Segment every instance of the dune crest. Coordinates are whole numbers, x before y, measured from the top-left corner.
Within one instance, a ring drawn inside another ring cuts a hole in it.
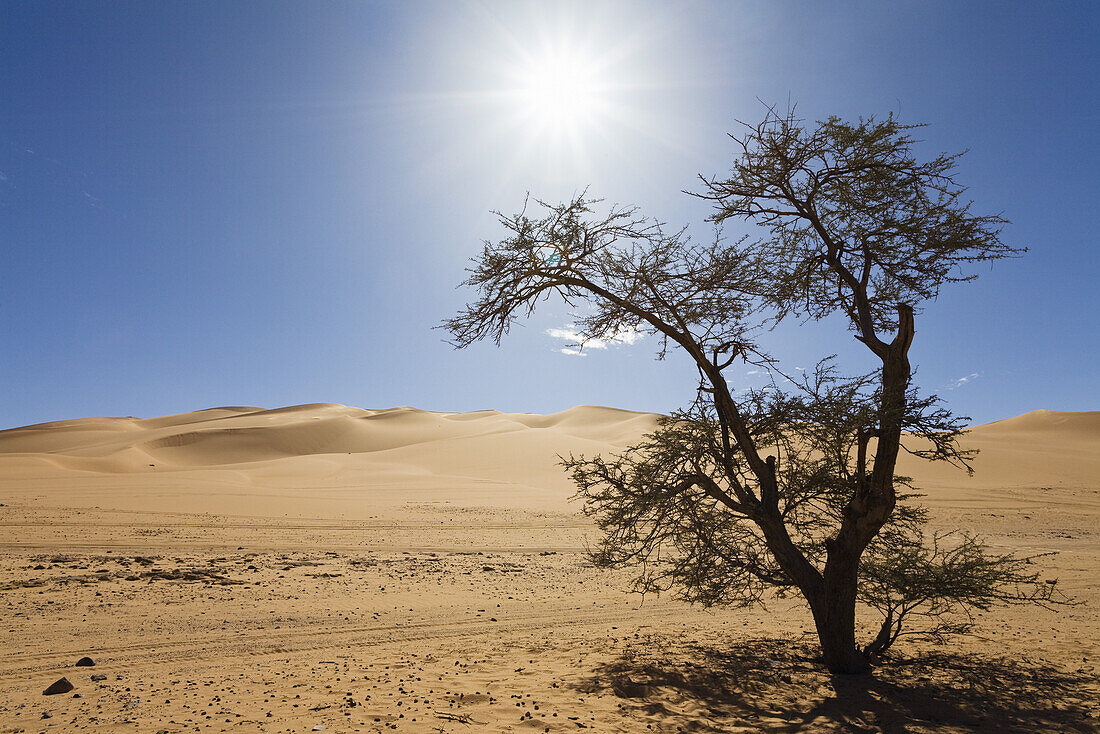
[[[13,481],[16,493],[51,498],[86,484],[89,490],[109,480],[117,507],[155,509],[164,506],[250,508],[258,488],[293,494],[293,512],[327,512],[317,498],[318,491],[350,513],[370,515],[369,507],[438,498],[460,498],[463,503],[576,511],[569,499],[575,489],[559,463],[559,455],[617,454],[656,428],[658,415],[583,404],[552,414],[505,413],[489,410],[464,413],[426,411],[408,406],[369,410],[329,402],[268,409],[253,407],[220,407],[156,418],[104,417],[60,421],[0,431],[0,473]],[[930,463],[903,453],[897,470],[922,490],[958,492],[1055,487],[1089,490],[1100,473],[1100,412],[1036,412],[975,427],[962,439],[963,447],[978,449],[973,477],[947,463]]]
[[[57,498],[79,486],[98,487],[109,481],[111,501],[119,508],[162,509],[166,506],[253,512],[257,488],[294,495],[288,506],[266,499],[263,511],[322,513],[337,505],[356,515],[370,514],[371,508],[446,496],[460,498],[464,503],[568,509],[572,487],[557,458],[570,453],[593,455],[619,452],[656,426],[657,415],[593,406],[579,406],[549,415],[480,411],[468,413],[431,412],[410,407],[368,409],[325,403],[276,408],[222,407],[155,418],[86,418],[0,431],[0,473],[20,482],[13,490],[22,495]],[[326,492],[326,501],[318,501],[317,492]]]
[[[94,471],[126,471],[142,469],[152,464],[181,469],[219,466],[329,454],[350,455],[400,451],[418,446],[425,454],[445,452],[457,442],[471,442],[466,453],[498,454],[489,437],[501,445],[526,444],[534,451],[544,442],[548,449],[561,445],[593,443],[598,451],[619,450],[655,428],[657,415],[583,404],[552,414],[505,413],[489,410],[460,413],[426,411],[408,406],[382,409],[364,409],[326,402],[268,409],[244,406],[219,407],[147,419],[131,417],[94,417],[50,422],[0,431],[0,457],[36,455],[72,469],[84,468]],[[1100,412],[1063,412],[1040,410],[971,428],[963,442],[989,450],[991,440],[1000,449],[1019,443],[1012,451],[1053,441],[1091,444],[1100,441]],[[504,434],[514,434],[501,443]]]
[[[179,468],[217,466],[323,454],[367,454],[438,442],[451,442],[507,433],[549,431],[564,439],[570,437],[614,444],[635,438],[655,426],[655,415],[594,406],[579,406],[548,415],[480,411],[469,413],[438,413],[407,407],[374,410],[329,403],[319,403],[270,409],[247,407],[221,407],[155,418],[101,417],[54,422],[0,431],[0,454],[46,454],[52,457],[95,458],[130,455]],[[101,471],[105,462],[90,462],[88,468]],[[127,461],[118,461],[115,470],[126,471]],[[546,435],[536,440],[554,440]]]
[[[972,431],[975,435],[994,434],[1026,434],[1035,433],[1056,435],[1060,438],[1071,437],[1094,440],[1100,438],[1100,411],[1074,412],[1066,412],[1046,410],[1036,410],[1015,417],[973,427]]]

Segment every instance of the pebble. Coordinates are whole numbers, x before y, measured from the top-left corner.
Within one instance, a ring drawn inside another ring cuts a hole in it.
[[[64,677],[63,677],[56,681],[43,691],[43,695],[52,695],[66,693],[73,690],[74,686]]]
[[[95,666],[95,661],[91,658],[86,656],[78,660],[75,665],[79,667],[86,667]]]

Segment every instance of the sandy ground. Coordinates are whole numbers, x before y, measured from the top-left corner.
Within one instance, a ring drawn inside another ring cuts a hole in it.
[[[1100,486],[1100,414],[1039,412],[976,428],[966,440],[981,450],[975,477],[910,462],[901,468],[926,492],[936,528],[977,530],[998,547],[1026,553],[1059,552],[1042,563],[1080,605],[1058,609],[1010,608],[985,613],[977,634],[944,646],[906,645],[905,658],[865,679],[832,678],[815,663],[808,613],[794,600],[776,600],[765,610],[700,610],[666,598],[628,596],[624,576],[593,569],[582,552],[593,529],[568,499],[572,489],[555,464],[555,454],[613,452],[652,427],[654,416],[586,406],[548,416],[495,413],[441,414],[402,408],[374,412],[331,404],[273,410],[226,408],[154,419],[104,418],[60,422],[0,433],[0,731],[176,731],[435,731],[1099,731],[1100,693],[1095,670],[1100,651]],[[69,693],[44,697],[41,691],[63,675],[76,687]],[[86,654],[96,666],[74,666]]]

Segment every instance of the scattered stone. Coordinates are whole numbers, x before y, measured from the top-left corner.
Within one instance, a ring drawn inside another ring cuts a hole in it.
[[[78,667],[86,667],[95,666],[95,661],[91,658],[86,656],[78,660],[75,665]]]
[[[68,692],[73,690],[74,688],[73,684],[63,677],[56,681],[43,691],[43,695],[54,695]]]
[[[47,719],[52,718],[52,714],[46,711],[43,711],[41,715],[42,720],[43,719]]]
[[[103,681],[107,679],[107,676],[104,674],[94,674],[90,677],[92,681]]]

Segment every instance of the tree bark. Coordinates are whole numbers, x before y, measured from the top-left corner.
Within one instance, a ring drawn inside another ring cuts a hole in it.
[[[876,638],[864,648],[863,653],[869,658],[877,657],[891,645],[895,638],[894,618],[892,612],[888,611],[884,619]]]
[[[889,518],[897,502],[893,480],[900,443],[906,405],[906,393],[911,375],[908,351],[914,336],[913,310],[908,305],[898,305],[899,329],[896,337],[883,354],[881,411],[874,465],[868,486],[860,486],[846,507],[844,520],[835,538],[829,543],[821,596],[810,601],[826,666],[835,674],[860,674],[870,671],[869,658],[855,643],[855,609],[858,586],[859,563],[864,550]]]
[[[867,658],[856,644],[855,633],[855,612],[858,578],[859,556],[847,552],[834,555],[831,551],[825,574],[823,591],[816,603],[810,602],[825,664],[829,671],[835,674],[861,674],[869,672],[871,666]]]

